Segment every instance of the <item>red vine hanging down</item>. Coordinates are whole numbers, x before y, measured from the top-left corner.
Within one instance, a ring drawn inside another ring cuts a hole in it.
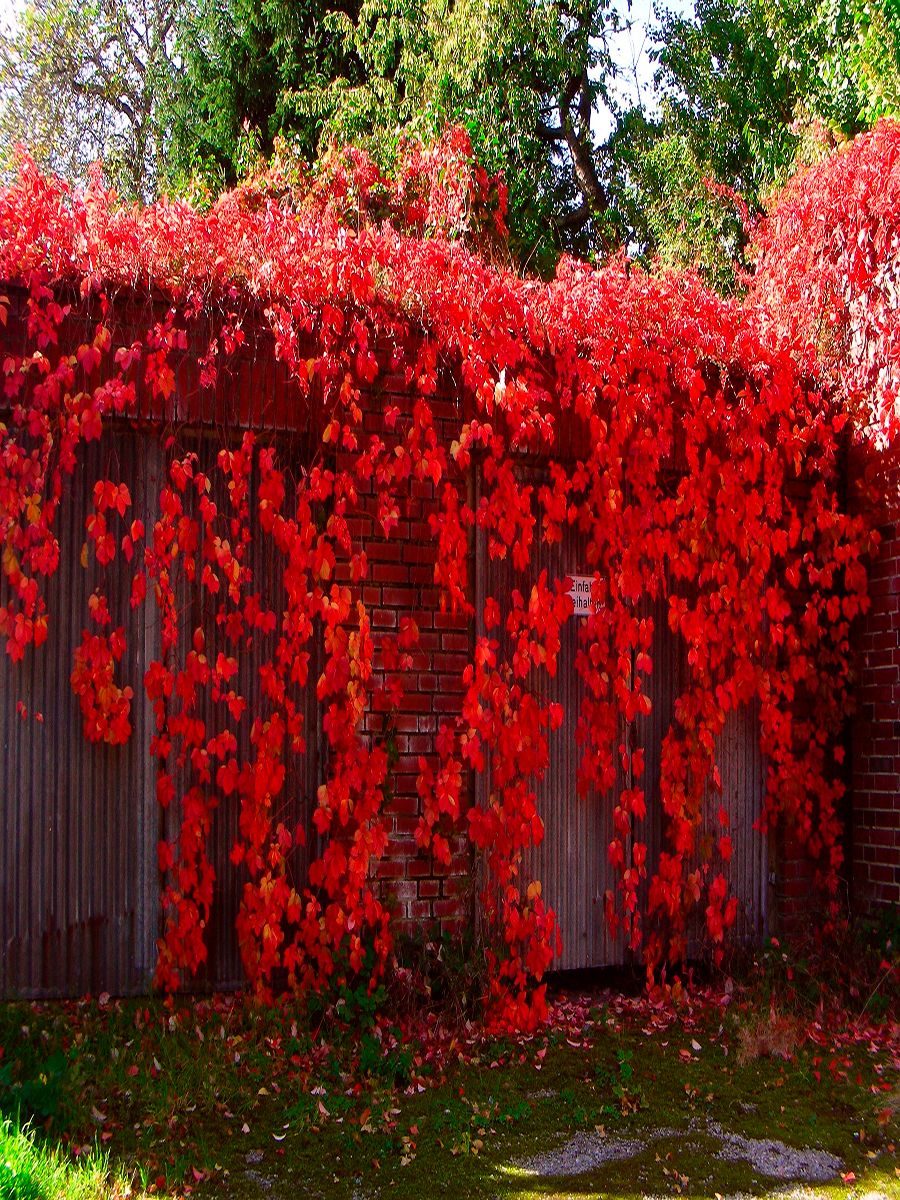
[[[593,579],[591,615],[579,627],[579,789],[609,796],[616,887],[606,896],[607,918],[655,968],[685,954],[693,913],[701,913],[717,953],[736,914],[726,879],[733,838],[751,833],[722,827],[712,856],[700,854],[699,832],[709,805],[719,810],[716,742],[734,709],[757,711],[768,776],[760,823],[787,825],[811,850],[825,894],[834,897],[841,860],[837,738],[848,700],[849,625],[867,605],[865,559],[877,547],[877,532],[843,503],[840,457],[848,434],[865,432],[855,395],[798,374],[796,330],[776,339],[771,310],[714,297],[693,276],[649,276],[620,260],[600,272],[565,260],[551,284],[519,279],[471,250],[503,235],[504,188],[474,165],[464,133],[452,131],[433,149],[412,148],[396,179],[385,179],[362,153],[332,151],[317,175],[278,162],[201,213],[180,202],[124,208],[95,180],[80,194],[23,160],[17,181],[0,192],[0,274],[25,290],[24,347],[6,344],[0,438],[1,634],[13,661],[48,636],[42,581],[57,569],[56,515],[82,448],[113,421],[136,420],[144,396],[161,423],[173,420],[178,363],[193,354],[204,389],[245,345],[244,310],[270,328],[276,354],[309,404],[322,447],[301,472],[260,431],[223,443],[211,468],[169,436],[156,516],[146,522],[124,483],[97,478],[86,533],[99,567],[132,559],[131,608],[153,601],[160,617],[160,652],[142,680],[153,715],[158,798],[176,832],[159,843],[165,921],[156,980],[171,990],[203,966],[215,881],[207,847],[217,808],[238,805],[240,831],[231,856],[245,883],[236,926],[248,979],[262,996],[283,979],[302,990],[348,972],[379,978],[391,960],[391,907],[373,872],[388,843],[389,748],[367,717],[400,709],[423,652],[413,611],[389,631],[372,621],[365,529],[396,540],[412,484],[429,494],[435,583],[442,607],[477,623],[459,711],[441,723],[432,751],[418,757],[418,846],[441,868],[461,830],[484,857],[490,1015],[500,1023],[528,1029],[547,1012],[541,981],[560,942],[539,882],[522,877],[523,854],[544,836],[536,789],[548,768],[548,739],[565,714],[544,698],[572,607],[564,582],[533,570],[536,546],[579,534]],[[71,676],[89,738],[118,745],[131,735],[131,685],[117,681],[127,629],[114,629],[100,591]],[[765,245],[764,278],[791,279],[790,212],[896,154],[900,135],[888,126],[845,156],[836,172],[799,180]],[[686,678],[652,781],[633,732],[648,715],[654,636],[664,620],[682,648]],[[314,689],[328,750],[309,828],[284,821],[284,795],[307,750],[308,692]],[[123,286],[167,296],[168,310],[126,347],[113,344],[110,296]],[[518,586],[474,611],[469,545],[477,529],[492,559],[509,557]],[[439,369],[454,375],[462,414],[452,430],[433,415]],[[665,846],[651,862],[645,829],[650,784],[664,809]],[[240,682],[241,641],[252,637],[269,647],[256,680]],[[97,314],[92,336],[71,353],[66,323],[72,306]],[[384,406],[376,390],[385,370],[406,379],[406,396]],[[278,563],[277,600],[257,577],[258,547]],[[895,230],[896,182],[881,198],[880,228]],[[187,593],[211,616],[195,629],[184,618]],[[468,773],[486,774],[483,801],[468,805]],[[542,484],[523,483],[523,458],[546,465]],[[823,252],[800,264],[805,272],[841,270]],[[869,319],[889,340],[885,290]],[[320,636],[324,658],[317,678],[309,668]],[[477,506],[468,488],[473,470],[483,481]]]

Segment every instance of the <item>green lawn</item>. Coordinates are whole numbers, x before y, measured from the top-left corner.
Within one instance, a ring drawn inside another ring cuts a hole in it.
[[[4,1006],[0,1011],[0,1106],[29,1116],[36,1139],[24,1140],[8,1125],[0,1142],[0,1199],[112,1196],[162,1192],[210,1197],[465,1197],[602,1196],[772,1194],[798,1188],[800,1179],[772,1177],[747,1160],[760,1147],[727,1138],[777,1139],[792,1147],[825,1152],[841,1161],[832,1179],[808,1184],[805,1194],[843,1200],[875,1192],[899,1200],[897,1038],[888,1024],[852,1030],[761,1014],[754,1001],[687,1005],[676,1016],[647,1002],[602,995],[560,1005],[554,1028],[527,1041],[481,1040],[473,1029],[434,1031],[426,1020],[402,1033],[385,1023],[358,1034],[358,1014],[330,1010],[311,1022],[287,1011],[258,1012],[237,1001],[218,999],[170,1012],[161,1002]],[[569,1167],[577,1151],[590,1169],[571,1175],[534,1174],[527,1164],[540,1155],[544,1172]],[[717,1157],[725,1145],[734,1161]]]

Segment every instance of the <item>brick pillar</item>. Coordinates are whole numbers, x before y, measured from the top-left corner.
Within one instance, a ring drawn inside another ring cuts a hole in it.
[[[895,522],[881,528],[883,540],[877,560],[870,566],[871,609],[857,627],[858,678],[855,692],[857,706],[852,728],[852,858],[854,907],[859,911],[869,911],[873,906],[900,902],[900,526]],[[890,480],[895,487],[900,483],[900,469]]]

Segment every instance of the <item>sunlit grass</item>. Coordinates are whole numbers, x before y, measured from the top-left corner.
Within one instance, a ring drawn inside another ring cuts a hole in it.
[[[22,1127],[16,1122],[4,1118],[0,1123],[0,1200],[115,1200],[138,1196],[124,1178],[111,1174],[107,1157],[97,1150],[74,1161],[60,1149],[43,1144],[33,1131]]]

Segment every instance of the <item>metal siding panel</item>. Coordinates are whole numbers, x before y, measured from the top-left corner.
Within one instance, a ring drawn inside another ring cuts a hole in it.
[[[43,582],[49,617],[48,640],[40,650],[31,649],[17,668],[4,653],[0,659],[0,726],[3,730],[5,829],[2,892],[3,994],[54,995],[103,990],[131,993],[146,983],[134,945],[136,911],[143,905],[136,886],[137,864],[146,847],[137,844],[135,814],[141,807],[141,760],[146,744],[134,737],[123,747],[88,745],[83,736],[80,709],[69,682],[74,652],[89,621],[87,600],[96,583],[103,581],[110,600],[113,624],[128,624],[128,592],[121,583],[132,575],[121,556],[105,571],[92,562],[86,571],[79,562],[93,480],[106,474],[141,494],[136,475],[144,461],[137,434],[110,430],[99,444],[86,445],[57,515],[57,534],[61,548],[59,571]],[[132,640],[115,676],[134,687],[133,718],[140,713],[143,648]],[[18,699],[28,706],[29,720],[23,721],[15,713]],[[37,711],[44,715],[42,724],[32,718]]]
[[[604,898],[606,890],[615,887],[616,880],[607,860],[607,847],[612,836],[612,810],[616,796],[578,795],[577,774],[582,751],[575,738],[584,687],[575,665],[582,627],[580,619],[573,616],[562,629],[557,673],[554,679],[542,671],[536,680],[543,700],[562,704],[564,714],[562,726],[549,737],[549,765],[544,778],[536,787],[538,806],[545,823],[545,843],[530,852],[526,861],[529,872],[541,880],[543,897],[558,913],[563,944],[562,954],[555,965],[561,969],[620,963],[626,958],[622,935],[612,936],[605,921]],[[586,572],[586,538],[574,530],[565,531],[562,543],[535,542],[528,583],[546,569],[550,587],[555,580]],[[527,592],[527,585],[519,581],[520,588]]]
[[[751,943],[760,941],[766,931],[766,904],[767,848],[765,838],[752,828],[762,813],[765,772],[758,739],[758,707],[752,704],[730,713],[720,741],[722,804],[729,818],[729,831],[733,833],[734,856],[724,870],[731,892],[737,897],[739,904],[735,933],[741,941]]]
[[[236,792],[229,797],[221,795],[212,816],[206,851],[216,873],[207,937],[208,961],[192,984],[201,988],[241,986],[245,978],[234,925],[247,879],[246,869],[231,864],[230,853],[239,836],[240,799]],[[190,646],[194,627],[199,624],[205,633],[207,658],[214,662],[219,652],[238,658],[237,691],[247,699],[247,709],[241,722],[226,721],[238,740],[238,761],[247,761],[251,755],[250,726],[252,715],[260,711],[260,667],[273,656],[279,631],[267,636],[258,631],[235,646],[215,622],[216,599],[182,579],[178,585],[182,612],[181,647]],[[309,678],[303,696],[306,708],[307,753],[289,758],[284,788],[273,814],[273,823],[283,821],[290,830],[303,826],[307,839],[306,847],[295,847],[290,856],[289,872],[299,889],[304,885],[315,838],[312,816],[319,779],[317,758],[319,707],[314,694],[321,662],[317,647],[322,632],[317,629],[308,648],[310,652]],[[280,616],[287,605],[282,575],[285,563],[270,537],[259,536],[251,543],[248,563],[254,576],[248,590],[259,593],[264,607],[270,607]],[[196,452],[200,468],[211,478],[211,497],[220,514],[219,532],[229,535],[223,524],[232,516],[226,478],[215,464],[222,439],[191,435],[180,438],[180,453]],[[208,690],[198,696],[197,713],[206,723],[210,734],[223,728],[224,705],[214,703]],[[181,816],[177,799],[167,812],[166,837],[177,840]],[[249,500],[251,513],[255,510],[258,481],[255,471],[250,480]],[[176,786],[190,787],[189,772],[179,772]],[[190,502],[188,492],[183,498],[187,508]],[[300,453],[308,453],[304,443]]]
[[[129,602],[131,577],[139,562],[127,565],[121,555],[104,571],[92,560],[85,571],[79,559],[94,480],[105,476],[129,485],[134,505],[127,518],[141,515],[149,537],[157,514],[164,462],[158,434],[108,428],[101,442],[84,446],[58,515],[60,570],[44,584],[50,623],[48,641],[17,667],[0,654],[0,806],[5,834],[0,843],[0,995],[52,996],[104,990],[121,994],[146,990],[155,964],[160,915],[156,845],[163,821],[155,793],[156,762],[148,752],[155,721],[143,689],[143,674],[159,648],[159,615],[151,595],[143,609],[133,614]],[[114,622],[126,626],[127,650],[115,678],[132,685],[132,736],[126,746],[91,745],[84,739],[79,705],[69,683],[74,651],[89,621],[88,596],[102,580]],[[236,986],[243,977],[234,924],[244,876],[231,865],[230,852],[238,831],[238,801],[234,795],[215,810],[208,848],[217,878],[208,942],[211,959],[198,986]],[[306,694],[308,753],[292,763],[277,816],[291,828],[302,825],[309,835],[318,774],[319,718],[314,689],[322,658],[314,635]],[[284,609],[283,563],[270,538],[260,538],[253,544],[254,589],[279,613]],[[259,690],[259,667],[272,653],[275,637],[257,638],[238,652],[240,682],[252,713]],[[213,657],[220,649],[234,651],[215,624],[212,604],[200,610],[195,593],[184,592],[184,634],[188,642],[196,614],[206,630]],[[219,439],[187,437],[184,445],[198,450],[214,482],[221,513],[229,511],[224,479],[214,465]],[[291,867],[296,883],[303,887],[311,850],[295,850]],[[248,717],[237,730],[242,753],[250,752]],[[200,699],[204,717],[221,721],[209,696]],[[177,837],[178,813],[173,808],[167,816],[169,835]],[[15,710],[19,698],[28,706],[29,721],[21,721]],[[34,711],[44,712],[43,725],[30,718]],[[117,539],[124,530],[115,517]]]
[[[722,732],[716,740],[716,760],[721,782],[721,792],[716,789],[712,780],[708,780],[693,862],[708,873],[709,879],[721,872],[728,884],[728,895],[738,899],[737,917],[731,935],[731,942],[748,945],[759,944],[767,931],[766,897],[768,862],[767,840],[753,826],[762,813],[765,781],[765,763],[759,748],[757,705],[751,704],[729,712]],[[702,907],[693,914],[689,927],[689,953],[699,956],[709,947]],[[731,835],[733,851],[731,861],[723,862],[718,850],[718,840],[724,834]],[[727,826],[722,828],[718,816],[720,807],[727,816]]]
[[[625,962],[626,951],[622,935],[611,936],[604,917],[604,894],[616,881],[607,860],[606,849],[612,835],[613,796],[578,796],[576,782],[581,751],[575,735],[583,688],[575,663],[581,625],[574,617],[562,628],[557,673],[553,679],[544,671],[534,671],[530,681],[544,702],[557,702],[563,706],[564,718],[560,729],[549,734],[549,765],[544,777],[535,787],[538,809],[546,829],[542,844],[523,854],[522,881],[540,879],[543,899],[557,914],[563,945],[562,954],[553,964],[559,970]],[[549,582],[586,571],[586,538],[574,530],[565,531],[561,543],[548,544],[541,539],[538,524],[529,567],[526,573],[516,571],[509,555],[503,559],[489,559],[483,534],[476,539],[476,570],[483,582],[478,585],[480,619],[484,595],[494,595],[505,615],[505,600],[515,586],[526,596],[543,569]]]
[[[94,479],[104,475],[129,485],[137,514],[150,534],[157,510],[163,456],[158,428],[140,430],[108,420],[101,442],[79,446],[79,461],[56,517],[61,554],[58,573],[43,582],[50,622],[48,642],[15,667],[0,647],[0,974],[0,995],[79,994],[89,989],[125,992],[146,990],[155,963],[159,921],[159,883],[155,847],[163,825],[155,793],[156,763],[148,754],[154,719],[143,690],[143,673],[159,647],[159,617],[151,595],[141,613],[132,613],[128,602],[133,569],[120,556],[105,572],[93,561],[86,572],[79,559]],[[89,621],[87,601],[94,584],[104,577],[115,624],[126,626],[127,652],[115,675],[133,686],[132,737],[126,747],[90,746],[83,737],[79,707],[69,683],[73,654]],[[273,355],[271,338],[262,333],[246,349],[235,371],[221,370],[214,402],[207,394],[207,415],[218,423],[216,445],[221,445],[227,423],[236,440],[248,423],[287,421],[292,429],[306,425],[310,410]],[[134,416],[161,417],[177,406],[196,417],[201,408],[196,363],[197,347],[206,347],[204,332],[198,329],[195,345],[176,358],[178,391],[170,407],[157,405],[141,377]],[[286,817],[302,822],[309,815],[316,788],[317,716],[312,717],[306,762],[295,766]],[[210,845],[219,877],[229,876],[222,908],[233,914],[241,884],[228,859],[237,823],[237,811],[228,811],[214,830]],[[124,297],[113,316],[115,341],[128,344],[157,310],[145,296]],[[233,924],[223,919],[216,930],[216,969],[208,979],[219,984],[239,981],[240,969]],[[73,346],[90,337],[96,315],[75,305],[63,328],[62,344]],[[3,333],[8,352],[25,351],[24,291],[16,290],[13,319]],[[262,648],[241,663],[242,678],[255,686]],[[44,725],[21,720],[15,709],[17,700],[44,714]],[[294,464],[309,461],[308,437],[293,437]],[[314,714],[317,660],[314,654],[307,697]],[[295,870],[305,878],[306,858],[299,855]],[[269,545],[266,571],[277,567]],[[116,537],[124,531],[116,517]]]
[[[618,790],[626,784],[622,772],[613,795],[578,797],[575,783],[580,752],[574,736],[583,687],[574,665],[580,624],[574,617],[563,627],[557,677],[534,676],[543,699],[563,704],[563,726],[549,738],[549,768],[536,789],[538,808],[545,825],[544,843],[523,855],[522,880],[541,879],[543,899],[558,913],[564,952],[554,964],[559,970],[627,963],[631,954],[621,933],[612,936],[605,921],[603,900],[606,889],[617,889],[618,876],[607,863],[607,847],[613,836],[612,812]],[[761,809],[765,769],[759,753],[755,712],[745,710],[731,716],[718,746],[724,805],[734,831],[735,857],[725,870],[731,890],[739,899],[738,937],[756,942],[765,931],[766,843],[750,829]],[[634,837],[647,843],[648,875],[652,873],[667,842],[661,796],[661,745],[675,719],[675,702],[685,683],[684,645],[668,626],[668,592],[663,588],[657,598],[642,601],[639,616],[653,618],[652,672],[643,685],[651,700],[651,712],[634,720],[633,744],[644,749],[647,819],[634,830]],[[515,571],[510,558],[489,560],[484,535],[476,537],[476,567],[479,622],[485,594],[495,596],[504,614],[504,599],[515,586],[525,595],[544,568],[550,580],[587,572],[585,536],[565,529],[562,544],[548,545],[536,537],[527,574]],[[718,802],[705,805],[700,841],[705,848],[718,810]],[[697,953],[702,939],[696,915],[690,926],[689,948]],[[646,921],[649,884],[644,880],[638,894],[639,912]]]

